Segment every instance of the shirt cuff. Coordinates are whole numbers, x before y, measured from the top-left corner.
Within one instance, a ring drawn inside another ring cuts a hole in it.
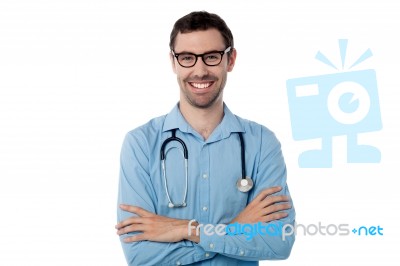
[[[198,243],[206,252],[217,253],[223,253],[225,245],[225,234],[222,235],[215,232],[205,232],[204,227],[200,227],[200,242]]]

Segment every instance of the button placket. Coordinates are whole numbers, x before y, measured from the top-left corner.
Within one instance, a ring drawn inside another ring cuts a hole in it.
[[[203,221],[209,221],[209,214],[210,190],[210,186],[209,173],[210,165],[209,148],[208,144],[203,144],[200,154],[200,173],[201,180],[199,180],[201,185],[200,186],[200,199],[201,217]]]

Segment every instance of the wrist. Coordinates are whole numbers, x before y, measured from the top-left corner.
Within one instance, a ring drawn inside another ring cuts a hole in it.
[[[201,242],[200,241],[200,233],[198,229],[197,231],[199,223],[196,220],[192,219],[193,220],[185,220],[186,222],[182,227],[182,231],[183,239],[187,240],[197,243]]]

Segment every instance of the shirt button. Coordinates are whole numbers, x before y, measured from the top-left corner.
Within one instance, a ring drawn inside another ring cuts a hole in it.
[[[179,266],[180,264],[181,266],[181,262],[179,261],[177,261],[176,264],[177,265]]]
[[[202,178],[203,177],[205,179],[209,178],[208,177],[208,175],[207,174],[203,174]]]
[[[214,248],[214,244],[212,243],[211,242],[209,246],[212,250]]]
[[[244,255],[244,251],[240,251],[239,255],[240,253],[240,256],[242,256]]]
[[[211,254],[207,253],[206,252],[205,257],[209,257],[210,255]]]
[[[202,209],[203,211],[207,211],[208,209],[205,205]]]

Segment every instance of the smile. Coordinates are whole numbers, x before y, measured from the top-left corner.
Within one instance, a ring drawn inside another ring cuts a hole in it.
[[[213,83],[214,82],[201,83],[189,82],[190,85],[196,88],[200,89],[204,89],[210,87]]]

